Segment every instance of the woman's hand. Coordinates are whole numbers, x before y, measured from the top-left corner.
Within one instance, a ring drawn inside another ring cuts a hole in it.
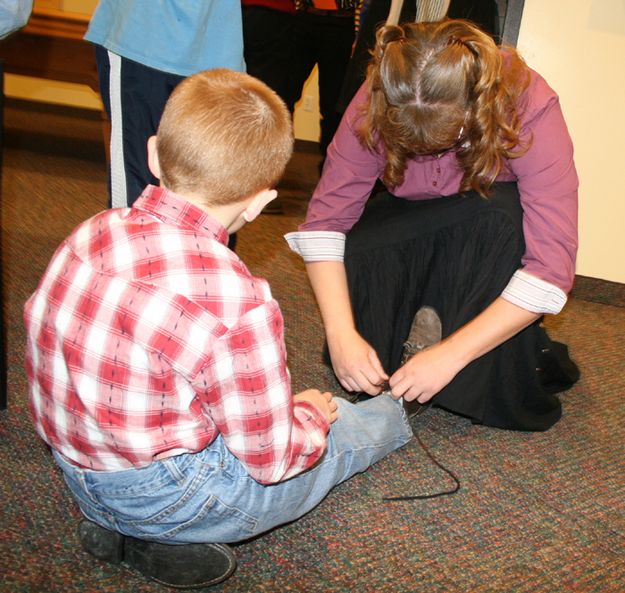
[[[344,331],[332,337],[328,336],[328,345],[334,371],[341,385],[349,391],[361,391],[371,395],[378,395],[382,390],[382,385],[388,378],[374,349],[353,329],[349,331]]]
[[[409,401],[416,399],[422,403],[427,402],[441,390],[469,363],[495,348],[538,319],[541,315],[525,310],[499,297],[475,318],[439,343],[418,353],[392,375],[389,381],[394,397],[403,397]]]
[[[402,397],[408,401],[417,400],[421,403],[426,403],[447,385],[463,367],[464,363],[456,358],[450,348],[444,343],[439,343],[416,354],[394,373],[389,380],[393,397],[397,398]]]

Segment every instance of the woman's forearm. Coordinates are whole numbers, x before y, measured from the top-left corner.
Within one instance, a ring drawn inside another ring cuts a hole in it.
[[[306,265],[307,271],[321,314],[327,337],[343,333],[349,330],[354,330],[355,327],[349,294],[345,269],[343,262],[333,261],[311,262]]]
[[[318,302],[325,328],[328,345],[334,371],[341,385],[349,391],[362,391],[372,395],[380,393],[383,384],[388,378],[374,349],[360,336],[355,327],[344,266],[342,262],[317,262],[307,264],[309,277]]]
[[[461,368],[500,345],[539,319],[540,315],[526,310],[499,297],[480,314],[444,340],[444,345],[452,352],[456,353],[457,358],[463,362]]]

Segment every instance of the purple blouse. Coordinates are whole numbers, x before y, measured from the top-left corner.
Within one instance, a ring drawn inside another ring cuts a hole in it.
[[[573,158],[573,148],[557,95],[540,75],[532,70],[530,84],[518,102],[522,124],[521,140],[531,138],[530,148],[522,157],[506,160],[497,181],[517,181],[521,201],[526,250],[522,260],[522,268],[516,272],[501,296],[526,309],[539,313],[556,313],[560,311],[573,284],[577,246],[577,202],[578,180]],[[359,106],[367,101],[367,87],[363,85],[352,101],[329,148],[322,177],[312,196],[306,219],[297,232],[285,235],[289,245],[307,261],[342,261],[345,235],[359,219],[376,180],[384,173],[384,152],[370,151],[360,143],[356,131],[359,121]],[[408,162],[403,183],[392,191],[396,197],[411,200],[425,200],[458,193],[463,174],[453,150],[438,156],[416,156]]]

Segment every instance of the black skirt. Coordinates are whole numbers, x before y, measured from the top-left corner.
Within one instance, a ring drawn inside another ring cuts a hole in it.
[[[347,236],[345,262],[351,299],[358,331],[375,349],[386,371],[391,374],[399,367],[404,343],[416,312],[423,305],[434,306],[441,318],[444,338],[475,317],[499,297],[515,271],[520,267],[524,246],[522,224],[523,214],[515,183],[498,183],[493,186],[493,196],[487,200],[473,192],[424,201],[409,201],[396,198],[386,192],[381,192],[370,199],[361,218]],[[434,404],[470,418],[476,423],[502,428],[525,430],[547,430],[562,416],[560,402],[539,371],[545,351],[549,352],[552,344],[540,323],[536,322],[501,345],[468,365],[433,400]],[[565,353],[565,357],[573,376],[565,376],[564,386],[568,388],[577,378],[577,369]]]

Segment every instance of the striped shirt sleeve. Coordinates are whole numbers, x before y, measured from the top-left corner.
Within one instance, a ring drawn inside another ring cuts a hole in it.
[[[291,250],[300,255],[306,263],[322,261],[337,261],[342,262],[344,257],[345,243],[345,234],[337,231],[299,231],[286,234],[285,238]]]
[[[563,290],[548,282],[521,270],[517,270],[512,277],[502,294],[504,299],[518,306],[535,313],[548,314],[556,314],[560,312],[566,303],[567,299],[567,295]]]

